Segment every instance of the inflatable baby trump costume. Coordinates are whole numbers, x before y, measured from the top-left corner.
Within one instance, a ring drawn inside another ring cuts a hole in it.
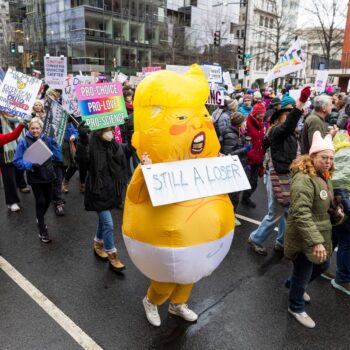
[[[219,195],[160,206],[152,206],[140,165],[135,171],[127,191],[122,229],[127,250],[133,262],[142,273],[152,280],[144,301],[147,318],[152,325],[159,326],[161,322],[156,308],[170,298],[169,312],[180,316],[189,321],[195,321],[198,316],[185,305],[190,295],[193,284],[214,271],[223,260],[230,248],[234,233],[234,212],[228,195]],[[135,130],[132,141],[140,159],[145,152],[154,164],[200,158],[217,157],[220,147],[210,116],[205,106],[209,91],[207,79],[198,65],[192,65],[188,72],[183,75],[170,71],[161,71],[153,73],[142,81],[136,91],[134,103],[134,116]]]

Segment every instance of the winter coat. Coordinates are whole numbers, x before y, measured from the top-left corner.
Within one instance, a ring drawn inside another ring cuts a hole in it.
[[[350,234],[350,200],[349,193],[346,189],[342,188],[336,188],[338,189],[334,189],[334,197],[340,201],[343,208],[344,213],[347,217],[343,223],[340,225],[336,227],[342,231],[347,233],[345,234]]]
[[[323,118],[318,115],[317,112],[313,111],[306,119],[304,123],[304,126],[301,137],[301,154],[308,154],[311,147],[313,135],[316,130],[320,131],[321,135],[324,139],[327,133],[327,126]]]
[[[123,145],[118,143],[114,140],[108,142],[100,139],[96,133],[92,133],[90,140],[88,137],[80,138],[77,145],[76,160],[81,166],[88,169],[85,187],[84,203],[86,211],[99,211],[110,210],[117,207],[121,204],[121,193],[127,181],[127,165]],[[113,176],[108,157],[108,149],[113,151],[111,155],[113,158],[117,169],[118,176]]]
[[[331,126],[336,125],[338,119],[339,113],[336,107],[334,107],[329,115],[326,119],[326,123]]]
[[[11,142],[15,140],[19,137],[21,133],[24,128],[24,125],[19,124],[12,132],[4,134],[0,134],[0,147],[7,143]]]
[[[21,138],[18,143],[13,163],[18,169],[23,170],[27,170],[27,176],[28,184],[48,183],[52,182],[55,178],[55,174],[53,166],[53,160],[58,160],[56,161],[62,160],[62,156],[61,149],[57,143],[53,139],[42,134],[40,137],[42,141],[44,141],[53,154],[54,155],[50,158],[38,168],[33,169],[32,163],[23,159],[23,156],[27,148],[31,146],[37,139],[32,136],[28,130],[26,133],[26,137]]]
[[[243,167],[245,167],[247,162],[247,152],[244,147],[245,139],[244,135],[240,134],[239,129],[233,126],[230,126],[226,129],[225,129],[222,135],[222,146],[220,152],[226,155],[238,155]]]
[[[327,252],[328,259],[332,253],[332,244],[331,235],[332,227],[328,211],[331,206],[331,196],[328,194],[327,198],[323,200],[320,195],[322,191],[327,191],[324,181],[327,183],[329,190],[332,194],[333,188],[330,180],[323,180],[318,176],[312,176],[298,172],[293,175],[291,185],[291,202],[289,210],[286,228],[284,246],[284,253],[287,258],[294,260],[299,253],[303,253],[312,263],[320,263],[313,255],[313,249],[316,244],[323,244]]]
[[[222,113],[221,114],[217,121],[218,125],[218,130],[221,137],[224,130],[228,128],[230,125],[231,120],[230,122],[231,111],[227,110]]]
[[[252,149],[247,153],[248,159],[247,163],[250,165],[258,165],[262,164],[264,156],[265,151],[263,145],[265,131],[264,128],[264,124],[263,120],[255,118],[250,114],[247,119],[247,129],[246,136],[250,136],[252,140]]]
[[[347,126],[349,120],[349,116],[348,114],[350,111],[348,104],[341,109],[339,110],[339,114],[337,122],[337,125],[339,128],[340,129],[346,130],[346,126]],[[346,108],[347,107],[349,108]]]
[[[242,113],[245,118],[247,118],[249,114],[250,114],[252,110],[252,106],[248,107],[247,106],[243,104],[243,105],[239,107],[238,112]]]
[[[297,126],[299,120],[303,112],[295,107],[289,114],[285,122],[276,126],[272,127],[268,134],[268,138],[270,142],[271,156],[274,169],[278,173],[284,174],[289,173],[289,169],[290,165],[297,155],[298,142],[295,134],[295,130]]]

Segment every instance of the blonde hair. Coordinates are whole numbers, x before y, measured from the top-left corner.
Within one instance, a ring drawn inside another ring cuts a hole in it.
[[[43,129],[43,122],[40,118],[36,117],[34,117],[34,119],[33,117],[29,123],[28,128],[30,128],[32,124],[36,123],[39,124],[40,128]]]
[[[294,160],[290,166],[290,170],[294,173],[301,172],[311,177],[317,175],[317,172],[315,168],[313,163],[313,159],[315,155],[310,156],[308,155],[301,155]],[[335,169],[334,162],[333,162],[331,167],[329,170],[330,175],[332,176]]]

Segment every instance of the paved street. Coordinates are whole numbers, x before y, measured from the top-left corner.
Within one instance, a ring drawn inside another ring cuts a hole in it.
[[[167,314],[167,306],[161,307],[160,312],[163,322],[161,328],[153,328],[146,320],[142,304],[142,299],[147,289],[148,281],[131,263],[121,237],[121,211],[115,211],[116,235],[121,257],[127,268],[123,277],[109,270],[106,263],[98,261],[93,255],[92,244],[97,214],[83,211],[82,196],[78,193],[77,178],[74,176],[66,207],[67,215],[61,218],[55,216],[52,207],[47,215],[48,223],[54,242],[48,246],[39,242],[35,225],[34,202],[32,195],[21,195],[23,210],[19,213],[9,213],[4,204],[4,192],[0,189],[0,252],[3,258],[17,270],[103,349],[316,349],[349,349],[348,339],[350,319],[350,299],[332,288],[329,282],[322,280],[315,281],[308,291],[312,299],[307,311],[317,324],[315,329],[309,330],[299,325],[287,312],[287,291],[282,284],[292,265],[281,256],[272,252],[273,238],[266,244],[270,254],[266,257],[260,257],[251,252],[247,244],[248,235],[257,225],[242,220],[243,226],[237,229],[231,250],[221,266],[209,277],[196,284],[189,304],[199,315],[198,323],[192,325]],[[77,349],[81,348],[76,341],[0,268],[0,350],[24,349],[47,350]],[[241,207],[238,213],[255,220],[261,220],[266,210],[265,191],[261,182],[255,198],[260,208],[252,211]]]

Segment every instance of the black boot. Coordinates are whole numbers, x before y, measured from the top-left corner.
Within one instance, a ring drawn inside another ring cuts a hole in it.
[[[44,243],[51,243],[52,241],[50,237],[49,236],[48,230],[46,225],[45,224],[45,229],[41,232],[40,232],[38,236],[40,241]]]

